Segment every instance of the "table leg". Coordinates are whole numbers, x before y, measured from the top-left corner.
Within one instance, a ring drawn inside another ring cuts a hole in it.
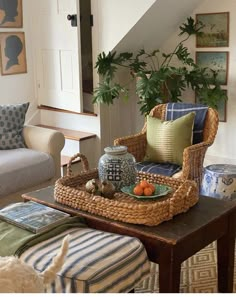
[[[232,293],[233,289],[234,271],[234,265],[235,243],[235,217],[236,216],[232,215],[228,217],[228,229],[226,234],[217,240],[217,259],[218,281],[218,291],[222,293]]]
[[[159,292],[162,293],[179,293],[180,281],[181,267],[181,263],[176,263],[173,258],[173,255],[169,255],[169,258],[160,256],[159,269]]]

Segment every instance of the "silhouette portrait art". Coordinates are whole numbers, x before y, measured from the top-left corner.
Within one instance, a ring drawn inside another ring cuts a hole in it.
[[[0,32],[1,55],[1,64],[2,62],[1,69],[2,75],[8,74],[25,73],[26,71],[26,62],[25,41],[24,32]]]
[[[23,48],[23,44],[19,37],[15,35],[10,35],[10,36],[6,38],[5,51],[5,56],[9,59],[7,63],[6,62],[5,70],[7,70],[14,65],[19,65],[19,62],[18,57],[20,54]]]
[[[22,27],[22,0],[0,0],[0,13],[1,11],[0,26],[3,27]]]

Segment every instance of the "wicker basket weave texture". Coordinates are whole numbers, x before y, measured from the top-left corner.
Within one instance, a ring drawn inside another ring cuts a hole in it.
[[[86,182],[93,178],[98,179],[98,170],[96,169],[89,170],[87,159],[84,155],[79,153],[72,157],[68,165],[67,175],[57,180],[55,185],[54,196],[56,201],[63,204],[71,207],[75,209],[86,211],[93,214],[104,216],[104,217],[129,223],[138,224],[142,224],[152,226],[157,225],[164,221],[171,220],[173,216],[186,211],[198,202],[198,189],[196,183],[192,181],[176,179],[159,175],[155,175],[142,172],[137,172],[137,181],[145,179],[153,183],[168,185],[172,188],[172,192],[158,199],[147,200],[143,199],[142,200],[134,198],[127,194],[117,191],[112,199],[104,198],[104,197],[91,194],[85,191],[85,186]],[[85,171],[75,175],[72,174],[71,167],[71,161],[78,157],[80,157],[84,167]]]

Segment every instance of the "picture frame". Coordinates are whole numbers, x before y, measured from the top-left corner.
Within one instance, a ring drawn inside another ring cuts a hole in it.
[[[0,28],[22,28],[23,26],[23,17],[22,0],[8,0],[6,1],[0,1]]]
[[[226,122],[227,120],[227,100],[222,100],[219,105],[218,108],[219,121],[220,122]],[[200,102],[197,95],[196,94],[195,92],[195,103],[200,103]],[[226,95],[227,97],[227,90],[223,90]]]
[[[229,12],[220,12],[218,13],[208,13],[196,14],[196,22],[199,23],[203,24],[204,26],[201,30],[202,34],[200,35],[196,35],[196,47],[228,47],[229,45]]]
[[[196,54],[196,64],[204,69],[205,67],[210,68],[218,73],[218,80],[221,85],[227,85],[228,77],[228,70],[229,52],[225,51],[226,52],[213,52],[197,51]],[[205,72],[210,76],[208,77],[213,77],[213,73],[209,70]]]
[[[219,121],[222,122],[226,122],[227,120],[227,100],[225,101],[222,100],[219,105],[218,107]],[[227,96],[227,90],[224,90],[226,94]]]
[[[26,73],[27,71],[26,58],[25,37],[24,32],[0,32],[0,47],[1,69],[1,74],[4,75],[9,75],[13,74]]]

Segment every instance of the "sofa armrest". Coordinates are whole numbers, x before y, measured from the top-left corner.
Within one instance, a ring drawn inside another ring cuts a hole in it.
[[[23,129],[23,135],[26,145],[28,148],[36,150],[50,154],[54,160],[55,166],[55,177],[60,177],[61,175],[61,151],[64,147],[65,141],[64,135],[60,132],[55,130],[36,126],[26,125],[25,125]]]

